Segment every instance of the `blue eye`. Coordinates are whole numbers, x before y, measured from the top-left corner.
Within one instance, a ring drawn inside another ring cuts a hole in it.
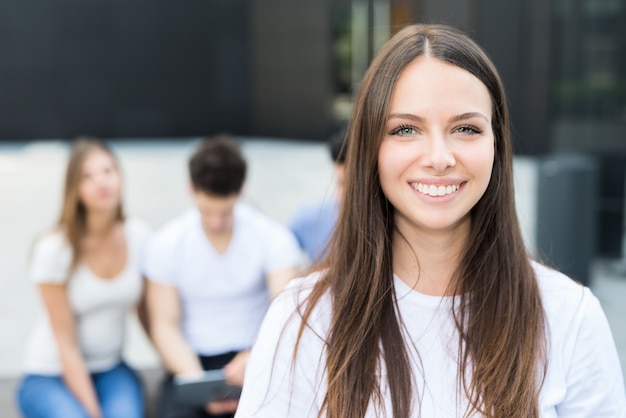
[[[402,125],[395,129],[390,132],[391,135],[404,136],[408,136],[413,135],[417,133],[416,129],[410,126]]]
[[[482,133],[483,132],[479,129],[473,126],[469,125],[465,125],[458,128],[457,127],[457,131],[463,134],[473,135]]]

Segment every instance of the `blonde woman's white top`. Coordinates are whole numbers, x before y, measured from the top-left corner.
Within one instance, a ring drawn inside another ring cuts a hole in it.
[[[607,320],[596,297],[588,289],[577,284],[562,274],[534,263],[548,323],[549,352],[547,376],[540,395],[541,418],[626,418],[626,404],[623,380],[619,359]],[[326,354],[324,340],[328,334],[331,311],[330,297],[325,295],[314,310],[303,333],[297,358],[292,364],[293,349],[301,319],[294,312],[297,304],[308,295],[319,275],[312,275],[307,278],[294,280],[274,302],[267,314],[248,363],[243,392],[235,418],[317,417],[326,391],[325,359]],[[415,388],[413,417],[462,417],[468,402],[464,395],[457,392],[458,335],[450,314],[451,298],[429,296],[415,292],[396,276],[394,281],[399,311],[405,324]],[[366,417],[392,417],[391,405],[384,368],[380,372],[385,403],[380,411],[371,404]]]
[[[126,265],[121,273],[114,278],[103,279],[95,275],[85,263],[80,263],[70,278],[69,269],[71,258],[71,249],[62,233],[57,232],[44,236],[35,244],[30,269],[30,279],[36,283],[67,284],[69,303],[75,319],[76,333],[87,368],[92,372],[104,371],[120,363],[125,331],[125,326],[128,312],[136,305],[142,292],[143,281],[140,272],[140,263],[144,245],[151,231],[146,223],[138,219],[127,219],[124,224],[127,250]],[[47,313],[44,311],[26,344],[24,369],[27,374],[56,375],[61,374],[62,370],[57,346]]]

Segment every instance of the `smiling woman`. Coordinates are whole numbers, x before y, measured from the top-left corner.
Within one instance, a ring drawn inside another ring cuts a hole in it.
[[[619,361],[608,324],[597,299],[584,287],[531,259],[524,246],[515,208],[512,175],[512,150],[508,110],[501,80],[485,52],[469,38],[451,27],[436,25],[412,25],[397,33],[381,50],[364,77],[354,105],[346,158],[345,194],[326,264],[308,277],[293,281],[271,306],[250,357],[237,417],[453,417],[523,418],[582,417],[626,417],[626,402]]]
[[[378,162],[380,181],[383,192],[395,209],[395,222],[399,237],[405,237],[423,230],[438,230],[449,229],[451,234],[460,229],[466,229],[461,234],[467,236],[470,226],[469,211],[483,195],[489,183],[494,159],[494,135],[491,125],[492,102],[489,92],[482,82],[464,69],[425,55],[411,62],[400,74],[392,97],[385,135],[378,152]]]

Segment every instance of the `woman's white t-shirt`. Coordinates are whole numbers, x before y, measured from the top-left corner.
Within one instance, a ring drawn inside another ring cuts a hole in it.
[[[541,418],[626,418],[626,403],[622,373],[618,356],[608,323],[599,303],[589,289],[577,284],[562,274],[533,262],[540,287],[548,325],[549,354],[547,375],[540,395]],[[243,393],[237,411],[236,418],[258,417],[317,417],[326,391],[325,346],[323,339],[327,336],[330,324],[331,306],[329,294],[324,295],[314,310],[302,335],[297,358],[292,362],[293,349],[300,323],[298,314],[294,314],[297,304],[305,298],[319,276],[315,274],[304,279],[294,280],[274,302],[267,314],[248,363]],[[415,395],[413,417],[462,417],[467,405],[466,398],[457,393],[458,335],[450,314],[452,298],[423,295],[413,290],[396,276],[394,282],[399,311],[406,326],[406,336],[419,353],[419,360],[413,348],[409,348],[413,376],[421,401],[418,408]],[[377,411],[371,404],[366,417],[392,417],[388,389],[383,380],[384,411]]]
[[[150,232],[148,225],[139,219],[127,219],[124,224],[127,252],[126,264],[122,272],[114,278],[103,279],[95,275],[86,263],[80,263],[69,278],[69,270],[72,254],[70,246],[61,232],[54,232],[43,237],[35,244],[30,269],[30,279],[36,283],[68,284],[68,297],[71,309],[74,314],[76,333],[87,368],[91,372],[103,371],[112,368],[120,362],[128,311],[135,306],[141,295],[143,287],[140,265],[143,249]],[[56,342],[47,313],[43,312],[26,344],[24,369],[27,374],[56,375],[63,373]]]

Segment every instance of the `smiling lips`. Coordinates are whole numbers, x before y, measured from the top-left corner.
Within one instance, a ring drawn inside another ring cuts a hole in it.
[[[417,183],[411,183],[411,186],[417,191],[425,195],[436,197],[441,196],[449,195],[455,192],[460,188],[460,184],[450,185],[440,185]]]

